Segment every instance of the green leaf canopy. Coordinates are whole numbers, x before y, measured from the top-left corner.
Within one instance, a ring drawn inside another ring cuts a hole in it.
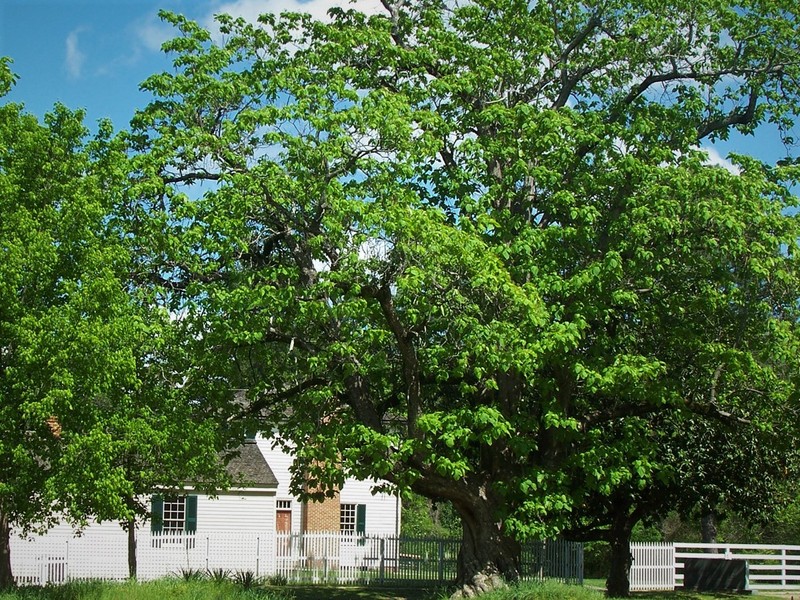
[[[481,0],[457,6],[436,2],[385,3],[385,15],[335,9],[328,24],[297,14],[263,15],[258,25],[219,16],[222,41],[183,17],[163,14],[181,33],[164,48],[175,55],[173,72],[153,76],[142,85],[157,99],[135,117],[130,139],[138,187],[130,229],[149,242],[155,281],[174,310],[183,312],[204,385],[248,390],[249,407],[242,415],[280,430],[296,451],[295,491],[333,491],[348,474],[388,479],[394,486],[452,502],[466,525],[460,576],[467,594],[518,574],[516,539],[554,533],[591,493],[606,494],[662,473],[648,419],[661,411],[723,420],[742,417],[767,429],[791,396],[796,338],[798,229],[790,187],[797,169],[764,165],[746,157],[733,157],[736,173],[710,164],[702,143],[772,122],[787,143],[798,106],[797,6],[792,2],[528,2]]]

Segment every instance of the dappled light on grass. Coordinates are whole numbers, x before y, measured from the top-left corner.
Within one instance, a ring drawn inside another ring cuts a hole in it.
[[[160,600],[167,598],[174,600],[417,600],[443,600],[449,596],[449,590],[432,588],[389,587],[323,586],[279,586],[259,585],[248,589],[229,581],[185,581],[177,579],[167,579],[151,582],[137,583],[73,582],[63,586],[29,587],[0,593],[0,600]],[[522,584],[481,596],[485,600],[601,600],[605,594],[595,588],[563,584],[551,581]],[[643,600],[718,600],[740,598],[737,594],[707,594],[675,591],[677,592],[635,593],[631,597]],[[784,600],[790,596],[775,596],[759,593],[758,600]]]

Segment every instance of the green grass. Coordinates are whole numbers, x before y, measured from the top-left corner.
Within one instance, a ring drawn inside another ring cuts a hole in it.
[[[294,596],[289,589],[269,589],[263,588],[245,589],[231,582],[216,583],[205,581],[187,581],[176,579],[168,579],[152,582],[138,583],[72,582],[63,586],[31,587],[24,587],[0,594],[0,600],[294,600]]]
[[[633,593],[631,597],[635,599],[646,600],[715,600],[752,598],[755,600],[788,600],[792,596],[781,595],[777,596],[766,593],[759,593],[752,595],[746,595],[735,593],[725,593],[707,594],[695,592],[689,592],[678,591],[674,592],[645,592]]]
[[[605,596],[599,591],[576,585],[566,585],[550,581],[533,582],[512,586],[507,589],[494,592],[481,597],[487,600],[602,600]]]
[[[0,600],[321,600],[442,600],[448,597],[447,591],[438,589],[371,587],[349,587],[301,585],[273,586],[259,585],[247,590],[231,581],[218,582],[206,580],[202,581],[173,578],[154,582],[134,583],[72,582],[63,586],[21,588],[0,594]],[[483,596],[481,600],[603,600],[603,591],[597,588],[565,585],[552,582],[521,584]],[[734,594],[702,594],[690,592],[671,592],[667,593],[637,593],[632,596],[640,600],[715,600],[743,598]],[[790,595],[758,594],[752,597],[760,600],[789,599]]]
[[[432,588],[400,587],[389,587],[329,586],[309,585],[301,586],[289,585],[286,589],[292,592],[294,600],[318,600],[322,599],[329,600],[440,600],[447,597],[445,593],[437,589]]]

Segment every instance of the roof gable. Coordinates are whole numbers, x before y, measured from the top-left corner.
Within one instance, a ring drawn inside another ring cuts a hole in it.
[[[233,452],[233,456],[227,464],[226,469],[232,480],[232,486],[237,487],[270,488],[277,488],[278,482],[272,470],[254,440],[248,440]]]

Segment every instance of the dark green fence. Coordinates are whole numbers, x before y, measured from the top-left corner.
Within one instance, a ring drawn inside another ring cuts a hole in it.
[[[365,537],[356,541],[357,568],[352,570],[344,566],[351,561],[345,559],[346,551],[342,553],[339,568],[336,573],[328,572],[325,577],[328,581],[337,580],[343,583],[347,581],[360,584],[425,585],[444,585],[455,580],[457,573],[458,555],[461,543],[459,539],[443,539],[376,537]],[[583,580],[583,544],[558,540],[549,540],[525,544],[522,551],[520,569],[522,577],[529,580],[542,579],[555,579],[563,582],[581,584]]]

